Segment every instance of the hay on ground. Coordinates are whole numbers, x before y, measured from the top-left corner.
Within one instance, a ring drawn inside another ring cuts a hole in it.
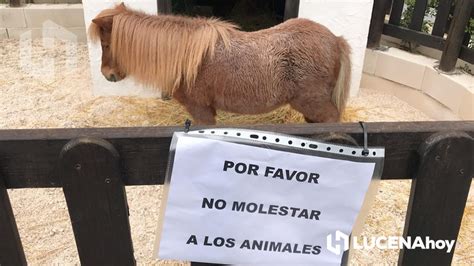
[[[79,45],[77,52],[77,65],[73,68],[65,68],[66,62],[65,52],[68,43],[59,42],[53,47],[44,49],[40,40],[32,42],[32,67],[20,65],[19,42],[14,40],[0,40],[0,95],[0,129],[13,128],[131,127],[138,126],[182,125],[184,120],[189,117],[182,107],[174,101],[163,101],[155,99],[143,99],[135,97],[96,97],[92,94],[87,49],[86,45]],[[22,189],[8,191],[28,261],[30,265],[60,264],[78,264],[79,260],[65,201],[61,189]],[[154,260],[152,252],[161,201],[161,186],[126,187],[128,201],[130,208],[130,221],[135,254],[138,264],[155,265],[187,265],[181,262],[166,262]],[[410,187],[410,181],[404,180],[382,181],[374,205],[371,210],[362,233],[363,236],[389,236],[402,234]],[[430,120],[426,115],[393,96],[363,89],[359,96],[351,99],[342,119],[348,123],[361,120],[369,122],[384,121],[417,121]],[[474,257],[471,249],[474,244],[474,189],[471,189],[464,215],[453,261],[453,265],[474,265]],[[286,106],[273,112],[256,116],[244,116],[219,112],[218,123],[236,125],[242,124],[299,123],[304,121],[302,115]],[[365,250],[353,252],[353,263],[364,265],[397,264],[398,250]],[[51,78],[44,78],[38,66],[45,56],[54,58],[57,71]]]

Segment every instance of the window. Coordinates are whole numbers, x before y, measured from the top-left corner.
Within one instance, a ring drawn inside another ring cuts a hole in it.
[[[298,17],[299,0],[158,0],[158,8],[161,13],[171,13],[192,16],[219,17],[237,24],[244,30],[251,31],[267,28],[280,23],[289,18]]]

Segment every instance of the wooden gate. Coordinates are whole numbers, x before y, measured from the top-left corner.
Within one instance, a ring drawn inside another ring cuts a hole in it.
[[[418,43],[418,44],[442,51],[439,68],[443,71],[449,72],[454,70],[458,58],[470,63],[474,63],[474,49],[470,48],[462,43],[465,36],[465,31],[470,19],[474,18],[474,0],[440,0],[437,7],[436,16],[431,34],[422,32],[422,27],[425,16],[425,12],[428,6],[428,0],[416,0],[410,23],[407,28],[400,25],[405,0],[374,0],[367,46],[369,48],[377,48],[379,47],[382,34],[403,40]],[[453,12],[452,19],[447,28],[450,15],[451,6],[454,2],[456,4]],[[385,23],[386,12],[390,10],[388,23]]]
[[[0,265],[26,265],[24,253],[6,189],[62,187],[64,192],[81,263],[85,265],[135,265],[128,215],[128,209],[124,186],[131,185],[162,185],[164,181],[170,143],[173,132],[183,129],[178,127],[152,127],[142,128],[0,130]],[[367,123],[369,146],[386,146],[386,157],[382,179],[413,179],[405,225],[404,236],[428,236],[432,239],[457,239],[458,234],[473,174],[474,154],[474,122],[418,122],[396,123]],[[363,136],[360,124],[315,124],[250,126],[242,127],[320,139],[352,139],[362,144]],[[400,265],[450,265],[454,251],[447,253],[443,250],[416,250],[401,250],[399,261]]]

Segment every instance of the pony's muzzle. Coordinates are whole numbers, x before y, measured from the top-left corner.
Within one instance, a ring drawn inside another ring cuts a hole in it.
[[[112,82],[116,82],[117,80],[116,76],[113,74],[112,74],[107,77],[105,78],[109,81]]]
[[[111,82],[116,82],[121,80],[126,76],[119,73],[119,72],[109,68],[103,68],[102,71],[102,73],[106,80],[110,81]]]

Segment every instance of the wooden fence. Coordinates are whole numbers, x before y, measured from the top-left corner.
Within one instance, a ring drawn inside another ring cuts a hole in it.
[[[454,0],[439,0],[439,4],[436,17],[431,34],[422,32],[422,28],[426,9],[428,4],[428,0],[416,0],[411,21],[407,28],[400,25],[404,4],[404,0],[374,0],[370,29],[369,28],[368,48],[375,48],[379,47],[382,34],[390,36],[415,43],[442,51],[442,55],[440,63],[440,69],[447,72],[454,70],[458,58],[466,61],[470,63],[474,63],[474,50],[462,45],[466,27],[469,22],[470,17],[474,17],[474,0],[457,0],[451,20],[447,30],[448,21],[450,14],[451,6]],[[388,6],[391,11],[388,23],[384,23]],[[447,32],[447,39],[443,38]]]
[[[173,132],[183,128],[173,127],[151,127],[146,128],[60,129],[16,130],[0,130],[0,265],[26,265],[26,260],[6,189],[62,187],[64,192],[81,263],[85,265],[135,265],[128,215],[128,207],[124,187],[128,185],[162,185],[164,181],[170,143]],[[386,157],[382,179],[413,179],[404,232],[405,236],[428,236],[432,239],[457,239],[458,234],[473,174],[474,122],[420,122],[398,123],[367,123],[369,146],[386,146]],[[250,126],[244,127],[314,138],[351,139],[361,144],[363,137],[361,126],[352,124],[311,124]],[[450,265],[454,251],[447,253],[441,250],[417,250],[402,250],[399,259],[400,265]]]

